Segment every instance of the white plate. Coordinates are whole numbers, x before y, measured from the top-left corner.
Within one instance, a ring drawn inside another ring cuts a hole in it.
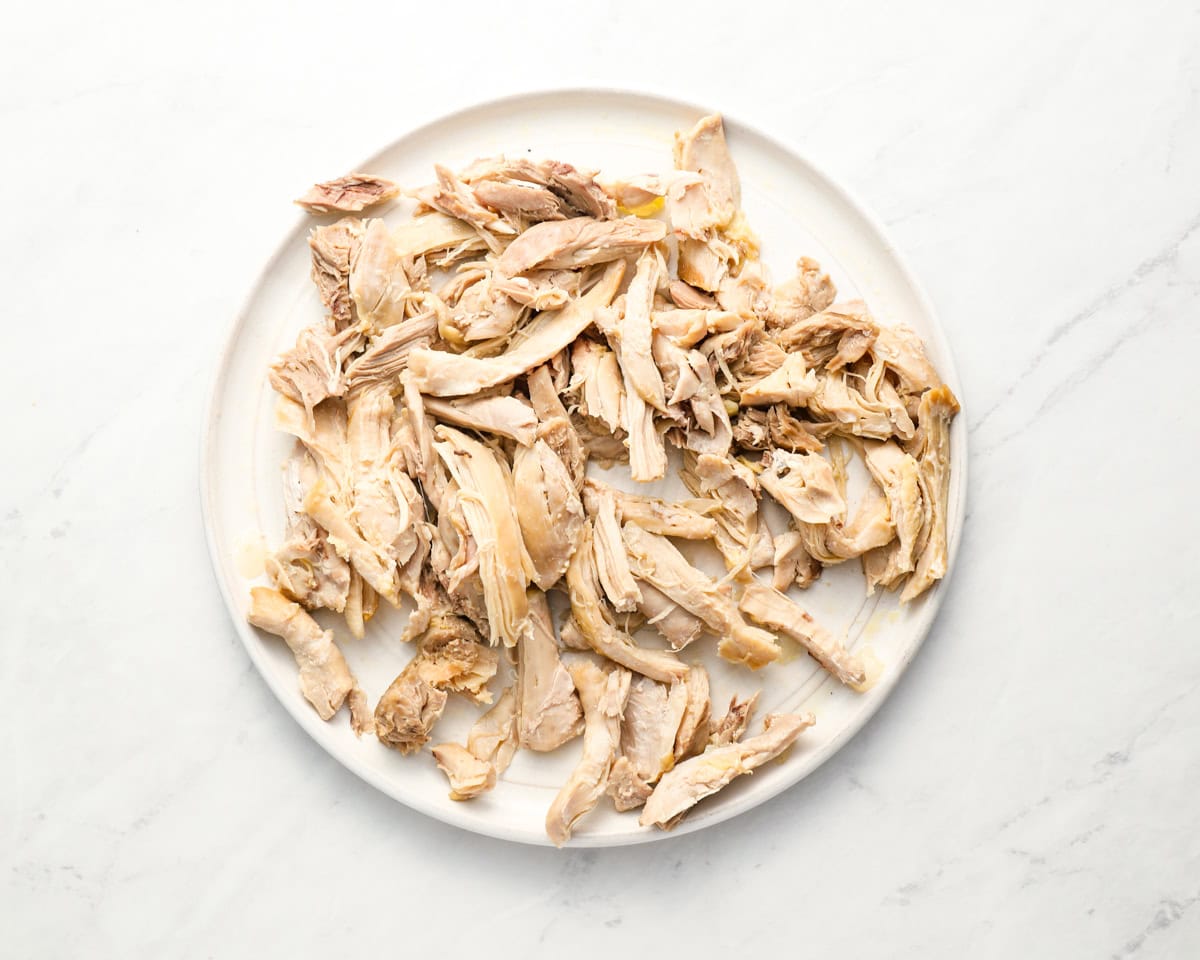
[[[303,215],[268,265],[233,328],[217,372],[203,440],[202,497],[210,549],[222,592],[249,655],[283,705],[312,737],[350,770],[394,798],[437,819],[499,838],[545,844],[544,813],[578,756],[578,740],[547,756],[521,751],[494,791],[467,804],[448,800],[446,783],[427,752],[407,758],[385,748],[374,737],[355,739],[344,711],[324,724],[298,692],[295,664],[282,641],[255,632],[244,621],[249,596],[245,552],[258,536],[277,543],[283,526],[279,467],[291,442],[272,427],[272,394],[265,377],[269,361],[322,312],[309,274],[309,251],[304,238],[313,221]],[[768,765],[697,807],[671,834],[638,827],[636,815],[617,815],[606,800],[579,824],[572,845],[601,846],[641,842],[698,830],[750,809],[803,778],[836,752],[872,716],[899,678],[930,627],[946,587],[940,585],[903,610],[891,594],[867,599],[857,562],[828,570],[801,601],[858,652],[868,651],[883,669],[878,683],[864,695],[841,688],[806,656],[755,673],[720,662],[710,641],[699,641],[686,654],[702,658],[712,672],[714,712],[720,715],[731,694],[762,688],[758,712],[812,710],[818,720],[782,763]],[[793,150],[726,116],[727,137],[742,179],[744,211],[762,241],[763,256],[777,282],[789,276],[797,256],[812,255],[833,275],[841,297],[862,296],[883,324],[906,322],[923,337],[937,369],[956,393],[960,392],[951,357],[930,303],[876,221],[842,189]],[[645,95],[605,91],[563,91],[520,96],[474,107],[411,132],[357,168],[395,179],[408,187],[430,181],[435,161],[455,168],[481,156],[503,153],[551,157],[613,173],[653,172],[671,168],[672,134],[708,112],[701,107]],[[412,653],[396,637],[407,613],[381,609],[362,642],[339,630],[339,643],[370,697],[379,696]],[[958,417],[952,429],[952,477],[949,507],[950,555],[953,562],[962,523],[966,482],[966,418]],[[462,739],[473,711],[454,702],[437,729],[438,740]],[[677,480],[669,477],[667,491],[683,491]],[[395,209],[386,217],[393,222],[408,214]]]

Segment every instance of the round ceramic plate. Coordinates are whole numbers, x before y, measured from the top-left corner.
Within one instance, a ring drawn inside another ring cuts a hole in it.
[[[493,791],[466,804],[448,800],[446,782],[427,751],[405,758],[371,737],[355,738],[344,710],[329,723],[322,722],[299,693],[295,663],[283,642],[247,626],[248,590],[261,574],[260,543],[277,544],[283,530],[280,468],[292,442],[273,428],[273,395],[265,377],[269,362],[323,312],[309,276],[308,216],[301,216],[263,273],[232,331],[216,375],[203,442],[202,495],[211,555],[227,605],[251,658],[283,705],[312,737],[355,774],[396,799],[437,819],[495,837],[545,844],[544,814],[579,756],[578,739],[548,755],[521,751]],[[703,661],[711,672],[715,715],[721,715],[730,696],[761,689],[756,720],[771,712],[811,710],[818,720],[781,763],[769,764],[696,807],[671,834],[638,826],[636,814],[616,814],[606,798],[577,826],[572,845],[595,846],[637,843],[699,830],[749,809],[799,781],[837,751],[871,716],[899,679],[930,627],[945,588],[939,585],[903,609],[892,593],[866,598],[860,566],[854,562],[830,569],[797,599],[871,665],[878,680],[862,695],[841,687],[806,656],[793,655],[756,673],[720,661],[710,638],[689,646],[684,659]],[[924,338],[930,357],[952,390],[960,391],[950,354],[929,302],[876,221],[839,186],[790,148],[726,116],[727,139],[742,180],[744,209],[775,283],[788,277],[801,254],[817,258],[836,281],[840,298],[863,297],[881,324],[908,323]],[[503,153],[555,158],[615,175],[670,170],[673,132],[691,126],[707,109],[656,97],[608,91],[565,91],[522,96],[474,107],[409,133],[357,168],[412,186],[431,181],[435,162],[458,168],[479,157]],[[329,619],[352,669],[372,700],[379,696],[413,653],[399,638],[408,610],[381,609],[359,642]],[[966,482],[966,418],[953,422],[948,545],[953,563],[962,523]],[[437,741],[462,740],[479,708],[453,698],[435,733]],[[688,496],[676,477],[645,491],[664,496]],[[395,223],[408,215],[408,206],[385,211],[384,218]]]

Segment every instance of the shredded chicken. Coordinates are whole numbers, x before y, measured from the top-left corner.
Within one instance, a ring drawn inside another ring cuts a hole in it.
[[[316,184],[294,202],[314,215],[321,215],[337,212],[358,212],[392,199],[399,195],[399,186],[392,181],[367,174],[355,173],[337,179]]]
[[[606,494],[613,499],[616,516],[620,522],[632,521],[647,532],[690,540],[705,540],[713,538],[717,532],[717,522],[709,516],[719,507],[714,500],[697,500],[669,503],[659,498],[628,493],[589,478],[584,484],[583,501],[589,512],[594,513],[599,508],[600,498]]]
[[[553,750],[580,734],[582,713],[570,674],[561,662],[550,611],[544,594],[539,591],[529,591],[529,601],[532,629],[520,642],[518,654],[519,740],[521,745],[535,751],[543,752]]]
[[[622,259],[664,239],[667,230],[662,222],[631,217],[616,220],[600,221],[585,216],[565,220],[539,223],[523,233],[506,248],[499,261],[499,270],[506,276],[517,276],[535,268],[548,269],[574,268]]]
[[[758,697],[758,691],[745,700],[739,700],[737,696],[732,697],[727,711],[724,717],[713,725],[709,738],[709,744],[715,748],[740,741],[748,727],[752,713]]]
[[[452,742],[433,747],[431,752],[438,766],[446,775],[450,784],[450,799],[457,801],[469,800],[493,788],[497,778],[497,772],[493,764],[478,758],[467,748]]]
[[[308,239],[312,259],[311,276],[317,288],[320,299],[329,312],[336,329],[340,331],[353,324],[353,304],[349,287],[349,278],[351,267],[363,238],[363,224],[356,218],[346,217],[331,225],[313,228]]]
[[[865,673],[861,662],[851,654],[826,630],[814,621],[810,614],[777,590],[756,582],[748,585],[740,601],[740,609],[755,621],[796,639],[828,671],[844,684],[861,685],[865,680]]]
[[[584,512],[571,477],[561,460],[544,440],[538,439],[531,446],[518,448],[514,454],[513,475],[516,514],[523,540],[533,566],[533,582],[542,589],[548,589],[561,579],[573,554],[577,548]]]

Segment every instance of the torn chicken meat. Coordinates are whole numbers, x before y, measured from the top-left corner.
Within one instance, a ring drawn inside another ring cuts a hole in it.
[[[830,673],[845,685],[861,685],[865,680],[865,672],[861,662],[846,650],[843,645],[826,630],[814,621],[810,614],[777,590],[756,582],[748,585],[740,601],[740,609],[753,620],[796,640]]]
[[[540,752],[553,750],[581,733],[582,713],[571,675],[561,661],[549,607],[544,594],[539,591],[529,591],[529,601],[532,629],[520,642],[518,653],[519,735],[520,746]]]
[[[399,186],[390,180],[367,174],[355,173],[340,178],[315,184],[303,195],[294,202],[315,216],[336,212],[354,213],[390,200],[399,195]]]

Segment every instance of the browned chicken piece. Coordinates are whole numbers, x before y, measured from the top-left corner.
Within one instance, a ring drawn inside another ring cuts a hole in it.
[[[703,799],[716,793],[738,776],[750,772],[777,757],[792,744],[803,730],[813,725],[815,718],[810,712],[802,715],[785,714],[767,716],[764,733],[748,739],[709,750],[678,765],[663,777],[646,803],[639,821],[642,826],[656,825],[669,830],[686,811]]]
[[[490,448],[454,429],[440,425],[434,429],[434,448],[461,491],[460,503],[463,515],[476,543],[492,644],[500,642],[512,647],[530,629],[526,589],[535,572],[523,541],[514,503],[511,476]]]
[[[392,389],[407,366],[409,354],[415,349],[429,347],[437,333],[437,316],[432,313],[422,313],[383,330],[380,334],[372,338],[366,349],[349,363],[345,377],[348,389],[356,389],[369,384],[382,384]]]
[[[312,259],[311,276],[317,288],[321,300],[333,319],[335,328],[339,331],[353,325],[353,302],[350,294],[349,281],[351,266],[363,238],[363,226],[359,218],[345,217],[333,224],[314,228],[308,238]]]
[[[748,727],[753,710],[759,695],[757,691],[745,700],[739,700],[736,695],[731,698],[729,707],[724,717],[713,725],[709,738],[709,744],[715,748],[740,741]]]
[[[478,251],[486,246],[479,234],[468,223],[434,211],[397,225],[392,231],[392,240],[395,253],[399,258],[417,258],[439,253],[448,253],[452,256]]]
[[[661,222],[630,217],[612,220],[596,220],[590,217],[575,217],[567,220],[538,223],[526,230],[506,248],[499,260],[499,271],[508,276],[517,276],[535,268],[550,269],[574,268],[617,260],[639,253],[666,237],[666,225]]]
[[[780,592],[758,582],[748,584],[740,601],[740,609],[752,619],[797,641],[831,674],[844,684],[855,686],[865,683],[865,671],[861,662],[824,628],[815,622],[809,613]]]
[[[766,406],[780,403],[794,407],[802,406],[817,390],[816,372],[806,369],[803,357],[799,354],[789,354],[781,365],[774,371],[742,388],[740,392],[740,401],[743,405],[756,406]]]
[[[672,650],[678,651],[699,638],[704,626],[701,620],[675,603],[658,589],[648,583],[643,583],[638,587],[642,598],[637,608],[639,612],[646,619],[645,626],[653,627],[668,643]]]
[[[815,453],[789,453],[780,449],[764,453],[761,471],[757,479],[762,488],[799,521],[815,524],[826,523],[845,514],[846,504],[839,490],[829,461]]]
[[[715,299],[708,294],[692,286],[681,280],[672,279],[668,288],[671,300],[678,308],[686,310],[704,310],[709,311],[718,309],[718,305]]]
[[[389,180],[368,174],[354,173],[337,179],[316,184],[294,202],[315,216],[336,212],[355,213],[395,198],[400,192],[399,185]]]
[[[268,574],[281,592],[290,599],[310,609],[324,608],[340,612],[345,609],[351,582],[350,566],[335,551],[326,534],[302,509],[306,491],[306,477],[315,478],[316,466],[307,453],[298,453],[288,460],[284,468],[284,500],[287,519],[285,538],[279,549],[266,558],[266,567]]]
[[[534,411],[539,421],[537,436],[549,446],[562,462],[577,492],[581,490],[586,474],[588,453],[559,395],[564,391],[555,385],[551,372],[551,362],[530,371],[526,378],[526,384]]]
[[[493,211],[506,217],[510,223],[519,223],[523,221],[536,222],[565,219],[567,215],[564,203],[548,188],[532,184],[506,180],[481,180],[474,184],[472,191],[477,202]]]
[[[375,732],[381,743],[404,754],[413,753],[428,742],[433,727],[443,712],[448,699],[447,693],[433,686],[421,677],[416,661],[420,659],[419,653],[390,685],[378,702],[374,715]]]
[[[345,702],[350,708],[352,725],[357,735],[372,730],[371,715],[364,696],[334,640],[332,632],[323,630],[309,614],[278,591],[262,587],[254,587],[251,591],[251,604],[247,619],[252,625],[284,639],[296,660],[301,691],[323,720],[329,720]]]
[[[534,443],[538,422],[531,407],[523,401],[512,396],[492,396],[483,398],[446,400],[430,397],[424,399],[424,407],[427,413],[438,420],[484,433],[489,433],[514,440],[523,447],[529,447]]]
[[[768,328],[788,327],[825,310],[832,305],[836,297],[836,287],[817,261],[807,257],[801,257],[797,262],[797,274],[775,289],[773,303],[767,318]]]
[[[356,308],[359,321],[372,333],[376,333],[403,320],[413,295],[412,285],[393,241],[392,234],[381,219],[366,220],[362,242],[352,263],[349,279],[349,289]]]
[[[758,483],[750,470],[738,461],[724,457],[686,452],[680,477],[694,497],[711,497],[717,508],[712,515],[716,525],[714,541],[724,560],[727,569],[740,579],[748,576],[752,561],[752,552],[758,537],[759,520],[758,505]]]
[[[516,514],[522,538],[533,566],[533,582],[543,590],[555,585],[565,572],[571,556],[576,549],[584,516],[584,511],[572,479],[565,465],[544,440],[537,440],[532,446],[519,448],[514,452],[513,469]]]
[[[689,757],[703,752],[707,745],[711,724],[711,712],[710,689],[708,673],[702,665],[697,664],[690,667],[683,681],[687,689],[687,701],[676,737],[674,754],[676,763]]]
[[[788,353],[799,352],[809,368],[825,367],[831,373],[862,358],[875,342],[879,329],[862,300],[856,300],[831,306],[818,313],[774,330],[771,337]]]
[[[617,612],[630,612],[636,609],[642,600],[641,593],[630,569],[621,533],[615,500],[611,489],[597,486],[589,501],[588,511],[593,525],[593,557],[599,581],[607,598]]]
[[[269,371],[269,381],[276,391],[302,404],[310,417],[314,408],[325,399],[344,396],[346,391],[346,379],[343,369],[346,362],[363,344],[364,338],[360,330],[351,327],[336,334],[323,325],[315,325],[301,329],[294,347],[280,355],[272,364]]]
[[[700,173],[703,179],[698,183],[679,183],[677,188],[668,192],[668,206],[673,227],[679,233],[700,240],[706,239],[710,231],[724,227],[732,221],[740,205],[740,182],[726,143],[722,118],[716,114],[702,118],[689,132],[676,132],[674,154],[676,168]]]
[[[416,385],[423,393],[439,396],[473,394],[513,379],[545,362],[571,344],[593,321],[597,309],[608,305],[618,289],[624,274],[624,263],[619,260],[611,264],[593,288],[560,310],[541,314],[524,330],[522,339],[502,354],[487,358],[469,357],[436,350],[416,350],[409,356],[409,366]]]
[[[719,508],[715,501],[701,500],[678,502],[667,502],[659,498],[632,494],[590,478],[584,482],[583,501],[589,512],[597,511],[602,494],[608,493],[613,499],[617,518],[622,522],[631,521],[650,533],[692,540],[711,539],[717,532],[717,522],[709,515]]]
[[[871,349],[876,359],[882,361],[897,378],[902,393],[911,396],[919,396],[928,389],[939,385],[941,381],[926,355],[924,345],[915,332],[905,325],[896,325],[891,327],[881,328]]]
[[[676,683],[669,688],[643,677],[632,682],[621,725],[621,753],[613,766],[607,789],[616,809],[623,812],[641,806],[649,796],[652,785],[675,763],[674,748],[676,735],[687,704],[687,689],[684,683]]]
[[[431,751],[437,765],[447,776],[450,787],[450,800],[463,801],[471,799],[493,788],[497,779],[497,772],[492,763],[479,759],[468,749],[457,743],[449,742],[433,747]]]
[[[925,542],[913,574],[901,595],[902,603],[914,599],[945,575],[948,561],[947,544],[947,508],[949,496],[949,434],[951,422],[961,407],[948,387],[939,386],[926,392],[921,400],[918,417],[921,433],[921,441],[918,455],[926,515],[924,536]]]
[[[581,411],[588,417],[602,424],[607,431],[614,434],[622,429],[622,409],[624,405],[624,387],[615,353],[606,346],[588,339],[579,339],[571,346],[571,360],[572,372],[569,390],[577,397]]]
[[[774,539],[774,556],[773,587],[780,591],[786,591],[793,583],[803,589],[811,585],[820,575],[823,569],[821,563],[809,554],[804,546],[805,538],[793,525],[789,530]]]
[[[570,674],[561,661],[549,607],[543,592],[530,590],[529,597],[532,631],[520,641],[518,661],[519,718],[519,741],[521,746],[540,752],[553,750],[580,734],[582,727],[582,712]]]
[[[666,651],[641,648],[623,631],[614,625],[602,605],[592,546],[593,533],[590,524],[585,523],[581,532],[580,541],[568,567],[566,578],[573,618],[579,634],[590,648],[623,666],[656,680],[669,683],[679,679],[686,673],[687,667],[673,654]]]
[[[582,755],[578,764],[551,804],[546,817],[546,830],[552,842],[561,847],[570,837],[573,828],[580,818],[592,810],[604,794],[619,744],[622,713],[629,693],[631,674],[622,668],[604,669],[587,659],[575,659],[568,666],[582,703],[585,721]]]
[[[667,539],[645,532],[634,524],[628,523],[623,526],[623,534],[635,575],[655,587],[673,601],[705,622],[710,631],[719,637],[718,652],[723,658],[757,669],[778,658],[781,652],[772,635],[744,622],[728,592],[690,564]]]
[[[867,441],[863,448],[865,463],[874,480],[882,490],[886,498],[889,518],[894,529],[899,548],[891,558],[894,574],[902,574],[913,570],[917,557],[917,541],[921,535],[926,507],[923,500],[921,485],[921,472],[918,462],[892,441],[880,442]]]

